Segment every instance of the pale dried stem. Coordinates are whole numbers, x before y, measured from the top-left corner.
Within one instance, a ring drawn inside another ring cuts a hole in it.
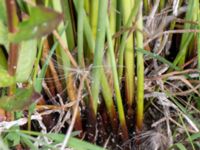
[[[82,77],[78,91],[77,99],[75,107],[72,118],[71,123],[68,129],[64,140],[62,145],[61,150],[64,150],[67,144],[69,139],[75,123],[77,114],[78,112],[79,106],[79,102],[80,102],[82,98],[81,99],[82,95],[82,90],[84,86],[84,82],[87,77],[88,74],[86,74]]]
[[[72,64],[75,68],[78,68],[78,64],[77,63],[71,54],[69,50],[65,44],[65,43],[58,33],[57,34],[57,30],[56,32],[54,29],[53,34],[56,38],[60,44],[61,46],[65,51],[68,57]]]
[[[183,30],[179,29],[181,30],[170,30],[159,32],[152,37],[151,37],[146,41],[144,42],[144,46],[147,46],[150,42],[159,37],[165,34],[175,34],[190,33],[200,33],[200,30],[191,29],[187,29]]]

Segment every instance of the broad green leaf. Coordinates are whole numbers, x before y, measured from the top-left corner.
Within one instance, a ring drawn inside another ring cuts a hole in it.
[[[45,134],[45,136],[54,141],[59,143],[63,141],[65,137],[65,135],[64,134],[54,133],[47,133],[49,134]]]
[[[2,22],[7,23],[7,18],[6,20],[7,16],[6,18],[6,13],[5,0],[0,0],[0,21],[4,21]]]
[[[15,83],[15,78],[11,76],[8,74],[7,70],[6,70],[2,68],[0,68],[0,87],[7,87]]]
[[[24,115],[23,110],[19,111],[16,111],[15,114],[15,118],[16,120],[24,117]]]
[[[21,44],[21,46],[19,50],[19,54],[17,66],[16,75],[16,81],[19,82],[23,82],[28,80],[30,76],[35,60],[37,51],[37,40],[31,40],[27,41],[23,41]]]
[[[0,68],[5,69],[7,68],[7,61],[5,56],[1,47],[0,48]]]
[[[7,134],[5,138],[9,141],[12,142],[12,146],[15,146],[19,144],[20,142],[20,138],[19,134],[18,134],[15,132],[11,132]]]
[[[8,50],[8,30],[6,26],[7,22],[6,9],[5,4],[5,0],[0,0],[0,44],[4,45]]]
[[[22,143],[29,147],[31,150],[38,150],[38,149],[33,143],[30,139],[22,136],[21,139]]]
[[[13,126],[13,127],[6,131],[7,133],[8,131],[8,133],[4,139],[7,144],[8,145],[9,145],[8,140],[9,140],[11,139],[13,141],[12,139],[15,138],[15,137],[16,136],[18,136],[20,140],[19,142],[24,145],[25,145],[32,150],[38,150],[38,149],[34,144],[33,142],[37,140],[37,139],[29,135],[21,133],[19,127],[20,126]],[[15,136],[14,137],[10,137],[13,135],[15,135]],[[8,134],[9,136],[7,136]]]
[[[31,11],[30,12],[30,18],[27,20],[20,23],[18,28],[18,32],[14,33],[16,34],[11,34],[10,37],[9,37],[12,42],[20,42],[24,40],[27,40],[35,38],[41,38],[41,37],[50,33],[55,29],[62,19],[63,18],[61,14],[51,9],[40,6],[36,6],[38,7],[32,7]]]
[[[28,106],[38,98],[39,98],[40,95],[37,93],[33,91],[35,90],[31,87],[27,88],[21,89],[17,89],[16,94],[12,96],[4,96],[0,98],[0,108],[1,108],[7,111],[21,110],[27,107]]]
[[[5,24],[4,24],[2,20],[0,20],[0,44],[4,45],[8,51],[8,29]]]
[[[15,131],[18,130],[19,130],[19,126],[13,126],[8,130],[15,130],[13,131],[12,131],[6,134],[6,136],[4,138],[4,143],[5,141],[7,145],[10,144],[8,145],[15,146],[20,143],[20,135]]]
[[[65,137],[65,135],[64,134],[54,133],[49,133],[45,135],[45,136],[54,141],[59,143],[63,142],[63,141]],[[75,131],[71,133],[71,137],[78,136],[80,133],[80,131]]]
[[[191,135],[191,139],[192,141],[197,140],[199,140],[200,138],[200,132],[196,133],[195,133]],[[189,140],[189,138],[186,139]]]
[[[68,144],[69,147],[73,148],[73,150],[106,150],[106,149],[93,144],[87,142],[76,138],[70,138]]]
[[[50,133],[44,134],[40,132],[31,131],[21,130],[8,130],[8,132],[14,132],[12,131],[19,133],[21,137],[26,137],[26,139],[33,139],[29,136],[31,135],[38,136],[44,136],[52,140],[60,143],[64,141],[65,135],[57,133]],[[105,150],[107,149],[98,146],[94,144],[89,143],[80,139],[74,138],[75,137],[70,137],[68,144],[68,146],[74,149],[75,150]]]
[[[98,146],[87,142],[73,137],[70,137],[68,144],[68,146],[74,149],[75,150],[107,150]],[[48,134],[45,135],[45,136],[55,141],[56,142],[60,143],[63,142],[63,141],[65,137],[66,136],[62,134],[50,133]]]

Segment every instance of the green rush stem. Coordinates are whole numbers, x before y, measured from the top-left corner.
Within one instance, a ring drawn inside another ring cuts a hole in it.
[[[140,132],[142,130],[143,120],[144,99],[144,64],[143,53],[137,51],[137,109],[136,122],[137,130]],[[137,23],[137,28],[138,30],[136,32],[136,47],[144,49],[143,48],[143,33],[141,32],[143,29],[143,25],[142,10],[140,9],[138,18]]]
[[[117,133],[117,112],[116,112],[114,103],[112,98],[113,96],[112,92],[109,85],[103,68],[101,68],[100,72],[101,76],[101,80],[102,92],[106,106],[108,113],[111,123],[114,133]]]
[[[66,26],[67,24],[66,32],[65,32],[67,39],[68,46],[71,51],[74,47],[75,49],[75,34],[73,26],[74,22],[73,24],[71,13],[70,11],[71,7],[70,9],[70,4],[68,3],[71,3],[67,0],[61,0],[62,8],[63,6],[64,20]]]
[[[28,127],[28,131],[31,131],[31,115],[32,115],[30,111],[28,111],[28,123],[27,121]]]
[[[121,80],[123,72],[123,68],[124,56],[124,50],[126,45],[126,41],[128,36],[128,31],[127,31],[123,33],[122,38],[119,49],[119,57],[118,64],[119,68],[118,70],[119,80]],[[127,28],[131,26],[132,24],[133,19],[136,15],[138,11],[138,9],[140,5],[141,0],[138,0],[138,2],[134,4],[136,5],[132,8],[131,13],[125,26],[125,28]]]
[[[95,42],[94,42],[92,30],[90,26],[89,20],[87,16],[85,11],[83,10],[82,14],[83,12],[84,24],[84,30],[83,28],[84,35],[86,39],[89,49],[89,53],[93,56],[94,52]],[[74,0],[74,4],[77,14],[79,10],[78,7],[78,0]]]
[[[164,7],[165,5],[165,0],[160,0],[159,7],[160,12]]]
[[[58,52],[59,53],[61,54],[62,61],[64,73],[66,78],[65,82],[67,87],[71,86],[70,83],[71,77],[73,81],[74,80],[71,76],[70,78],[70,73],[68,69],[69,68],[71,67],[70,59],[67,54],[67,52],[62,48],[64,47],[59,47]],[[80,115],[80,112],[78,108],[77,112],[78,110],[76,117],[76,122],[74,126],[75,129],[79,129],[82,130],[82,123]],[[79,39],[79,43],[78,48],[82,48],[82,49],[79,49],[79,57],[81,52],[81,57],[82,61],[80,63],[84,66],[83,54],[83,32],[82,35],[78,36],[78,38],[82,38],[81,41]],[[64,48],[68,48],[68,43],[67,39],[73,37],[73,35],[67,35],[69,36],[68,38],[65,30],[64,34],[61,35],[61,39],[63,40],[65,46],[67,46]],[[53,1],[53,5],[56,11],[62,12],[62,4],[57,1]],[[79,16],[77,16],[82,18],[81,22],[80,22],[80,18],[78,18],[79,23],[78,27],[79,29],[79,33],[82,32],[83,29],[81,29],[83,25],[82,25],[80,29],[80,23],[82,22],[83,18],[84,17]],[[68,95],[70,99],[70,101],[73,101],[74,99],[73,95],[72,97],[70,96],[72,92],[73,91],[67,90]],[[58,27],[58,31],[62,30],[62,29],[64,26],[64,22],[62,22]],[[80,1],[79,2],[79,6],[83,8],[83,0],[82,0]],[[75,63],[77,62],[73,63],[71,64],[73,65],[77,64]],[[73,111],[75,111],[75,107],[73,107]],[[78,10],[82,12],[84,10]],[[73,90],[75,90],[74,88]]]
[[[97,13],[99,8],[98,9],[98,5],[100,5],[100,1],[102,0],[91,0],[90,3],[90,23],[92,30],[94,38],[96,39],[97,29],[97,25],[98,27],[97,22],[99,22],[99,20],[97,20],[97,15],[98,17]]]
[[[113,1],[108,1],[108,15],[110,26],[110,30],[112,37],[116,32],[116,11],[114,11],[118,8],[116,8],[117,4],[117,0],[111,0]],[[108,51],[106,51],[106,61],[109,66],[111,62],[110,61],[110,56],[109,58],[108,54],[109,56]],[[117,39],[113,39],[113,43],[115,43],[115,40]]]
[[[115,58],[114,49],[112,41],[112,37],[109,26],[109,21],[107,17],[107,30],[106,34],[107,32],[108,48],[108,52],[110,59],[111,63],[111,67],[114,80],[114,86],[116,98],[117,107],[119,116],[120,125],[124,130],[123,136],[126,138],[128,138],[128,132],[126,123],[124,110],[123,106],[122,99],[120,91],[120,87],[118,78],[117,69]]]
[[[117,1],[116,4],[116,9],[117,13],[116,14],[116,32],[119,32],[121,29],[121,23],[122,15],[121,8],[122,4],[121,6],[122,1],[120,0],[115,0]]]
[[[95,114],[97,113],[97,109],[99,97],[98,98],[100,87],[100,77],[99,68],[102,64],[103,54],[104,50],[105,32],[106,26],[105,17],[107,14],[107,0],[101,0],[99,1],[98,16],[97,34],[95,46],[95,50],[94,61],[92,72],[92,77],[93,81],[91,86],[92,86],[91,90],[91,94],[92,94],[94,100],[93,107]]]
[[[84,67],[85,65],[84,61],[83,46],[83,37],[84,21],[84,0],[79,0],[78,3],[78,33],[77,31],[78,37],[77,35],[78,41],[78,62],[81,67]]]
[[[70,68],[71,64],[70,66],[70,61],[64,49],[59,45],[58,49],[57,50],[57,51],[61,56],[63,67],[64,72],[66,77],[67,77],[68,73],[68,68]],[[53,7],[56,11],[61,12],[62,12],[62,3],[61,5],[60,1],[52,1]],[[65,32],[60,35],[60,36],[63,41],[66,47],[67,46],[66,48],[68,48],[67,35],[66,37],[66,32]],[[61,22],[59,26],[58,27],[58,32],[60,32],[64,27],[64,22]]]
[[[46,8],[47,6],[48,8],[49,2],[49,0],[45,0],[44,4]],[[36,0],[33,1],[36,3]]]
[[[115,34],[116,30],[116,5],[117,1],[116,3],[117,0],[111,0],[109,3],[109,13],[110,27],[110,31],[112,36]]]
[[[144,14],[147,15],[148,15],[149,9],[149,7],[148,0],[144,0],[143,4],[144,6]]]
[[[133,38],[133,32],[126,40],[125,51],[124,55],[125,59],[125,83],[126,99],[128,107],[128,115],[131,119],[132,113],[132,106],[134,99],[135,83],[134,78],[135,80],[135,64],[134,55]],[[128,1],[123,1],[122,5],[123,9],[123,21],[125,25],[128,21],[129,17],[130,16],[132,7],[134,7],[133,5],[133,1],[131,0],[126,0]]]
[[[185,60],[187,56],[188,51],[188,47],[194,35],[194,33],[184,33],[182,36],[181,40],[180,49],[173,63],[175,65],[177,65],[181,67],[185,62]],[[196,22],[197,21],[198,9],[198,0],[190,0],[188,6],[185,18],[185,20],[188,20]],[[184,25],[184,29],[194,29],[194,26],[190,24],[186,23]],[[191,13],[192,12],[194,13]]]
[[[178,54],[175,59],[173,63],[175,65],[179,64],[177,65],[180,67],[184,64],[188,48],[188,46],[193,36],[192,33],[185,33],[188,35],[184,41],[182,45],[181,43],[181,47],[179,52],[178,53]]]
[[[84,3],[84,8],[86,12],[86,14],[89,14],[90,4],[89,0],[85,0]]]
[[[39,63],[40,63],[40,59],[42,55],[42,51],[43,47],[44,39],[42,38],[39,45],[38,52],[34,66],[34,67],[33,71],[34,69],[33,76],[33,81],[35,81],[37,76]]]
[[[92,30],[91,29],[88,18],[86,16],[84,19],[84,34],[87,41],[89,41],[88,44],[90,56],[91,54],[93,57],[94,53],[94,50],[95,44],[94,40],[91,40],[91,38],[93,38]]]
[[[198,56],[197,54],[198,60],[198,70],[200,70],[200,33],[197,33],[197,48]],[[200,9],[199,7],[198,14],[198,22],[200,22]],[[200,29],[200,23],[197,28]],[[200,77],[199,75],[199,79],[200,81]]]
[[[117,121],[116,111],[114,107],[114,105],[112,97],[113,97],[112,92],[109,86],[105,73],[103,68],[100,68],[101,72],[101,81],[102,91],[105,102],[108,112],[108,114],[112,123],[112,127],[116,129],[114,129],[116,132],[117,125],[116,121]],[[91,29],[87,18],[85,13],[83,9],[84,21],[84,31],[86,39],[87,42],[90,50],[92,50],[92,53],[94,53],[93,51],[95,46],[94,46],[95,44]],[[81,10],[77,8],[78,1],[74,1],[75,6],[76,10]]]

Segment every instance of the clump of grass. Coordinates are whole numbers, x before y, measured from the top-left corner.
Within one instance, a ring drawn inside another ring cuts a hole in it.
[[[199,148],[199,118],[199,68],[200,64],[199,53],[200,46],[199,29],[200,12],[198,0],[180,1],[163,1],[157,0],[153,1],[119,0],[69,0],[51,1],[47,0],[29,1],[0,0],[0,117],[0,121],[6,120],[8,124],[0,123],[2,130],[2,138],[9,148],[26,149],[24,148],[36,149],[40,148],[59,149],[71,148],[76,149],[129,149],[146,146],[147,148],[158,149],[172,148],[191,149]],[[155,137],[158,142],[152,141]],[[148,148],[145,143],[150,144]]]
[[[140,132],[142,130],[143,122],[143,117],[144,99],[144,66],[143,53],[137,51],[137,120],[136,122],[137,128]],[[139,48],[143,48],[143,34],[141,33],[143,26],[142,16],[142,12],[140,9],[138,20],[136,23],[136,28],[137,26],[138,30],[136,33],[136,46]]]

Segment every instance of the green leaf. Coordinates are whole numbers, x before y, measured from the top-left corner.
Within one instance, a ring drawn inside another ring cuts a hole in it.
[[[192,141],[197,140],[199,140],[200,138],[200,131],[199,133],[195,133],[191,135],[191,139]],[[190,138],[187,138],[187,142],[189,139]]]
[[[173,145],[170,149],[171,150],[176,147],[180,150],[187,150],[183,144],[181,143],[177,143]]]
[[[8,145],[15,146],[20,143],[20,136],[17,132],[13,131],[11,132],[10,132],[5,136],[4,141],[6,141],[6,142],[11,144]],[[19,127],[18,126],[14,126],[9,129],[11,130],[19,130]]]
[[[15,146],[19,144],[20,142],[20,136],[14,132],[10,132],[12,133],[8,133],[5,138],[7,138],[8,141],[12,142],[12,146]]]
[[[63,18],[61,14],[51,9],[40,6],[36,6],[38,7],[32,7],[29,19],[20,23],[18,28],[18,32],[17,32],[14,34],[10,34],[10,38],[11,42],[20,42],[24,40],[27,40],[35,38],[41,38],[41,37],[50,33],[55,29],[62,19]]]
[[[68,143],[69,147],[73,148],[75,150],[106,150],[106,149],[93,144],[87,142],[76,138],[71,138],[73,137],[70,138]]]
[[[23,41],[21,44],[21,46],[19,50],[19,54],[17,66],[16,75],[16,81],[19,82],[23,82],[28,80],[30,76],[35,60],[37,51],[37,40],[31,40],[27,41]]]
[[[68,146],[74,149],[75,150],[107,150],[98,146],[87,142],[73,137],[70,137],[68,144]],[[50,139],[54,140],[55,142],[59,142],[57,143],[63,142],[63,141],[65,137],[66,136],[62,134],[52,133],[47,133],[49,134],[44,135]]]
[[[17,89],[16,94],[12,96],[4,96],[0,98],[0,108],[1,108],[7,111],[21,110],[25,108],[31,104],[35,100],[41,96],[38,93],[34,92],[33,88],[31,87],[23,89]]]
[[[164,63],[165,64],[166,64],[171,68],[175,69],[176,70],[180,70],[180,68],[169,61],[163,57],[154,53],[150,52],[151,51],[147,51],[145,50],[140,48],[136,48],[136,51],[138,51],[144,54],[145,55],[147,55]]]
[[[4,45],[8,51],[8,29],[5,24],[4,24],[2,20],[0,20],[0,44]]]
[[[65,137],[65,135],[64,134],[54,133],[50,133],[44,134],[40,132],[31,131],[21,130],[8,130],[8,132],[15,132],[19,133],[21,137],[25,137],[26,139],[30,139],[34,140],[32,136],[29,135],[38,136],[44,136],[54,141],[59,143],[63,142],[63,141]],[[73,137],[70,137],[68,144],[68,146],[74,149],[75,150],[106,150],[106,149],[93,144],[87,142]]]
[[[59,143],[63,141],[65,137],[65,135],[64,134],[54,133],[47,133],[49,134],[45,134],[45,136],[52,140],[56,142],[60,142]]]
[[[29,147],[31,150],[38,150],[38,149],[29,138],[22,136],[21,135],[21,139],[22,143]]]
[[[0,68],[5,69],[7,69],[7,61],[5,56],[1,47],[0,48],[0,59],[1,57],[0,62]]]
[[[35,110],[36,106],[36,103],[34,103],[30,105],[28,110],[29,112],[29,114],[33,114]]]
[[[20,111],[16,111],[15,114],[15,119],[19,119],[25,116],[24,115],[24,114],[22,110]]]
[[[0,68],[0,87],[7,87],[15,83],[15,78],[11,76],[8,74],[7,70],[6,70],[2,68]]]
[[[0,20],[4,22],[5,23],[7,23],[6,10],[5,4],[5,0],[0,0]]]
[[[45,136],[54,141],[59,143],[63,142],[63,141],[65,137],[65,135],[64,134],[54,133],[49,133],[45,135]],[[75,131],[71,133],[71,137],[76,136],[78,136],[80,133],[80,131]]]
[[[8,50],[8,28],[6,26],[7,22],[6,9],[5,4],[5,0],[0,0],[0,44],[4,45]]]

